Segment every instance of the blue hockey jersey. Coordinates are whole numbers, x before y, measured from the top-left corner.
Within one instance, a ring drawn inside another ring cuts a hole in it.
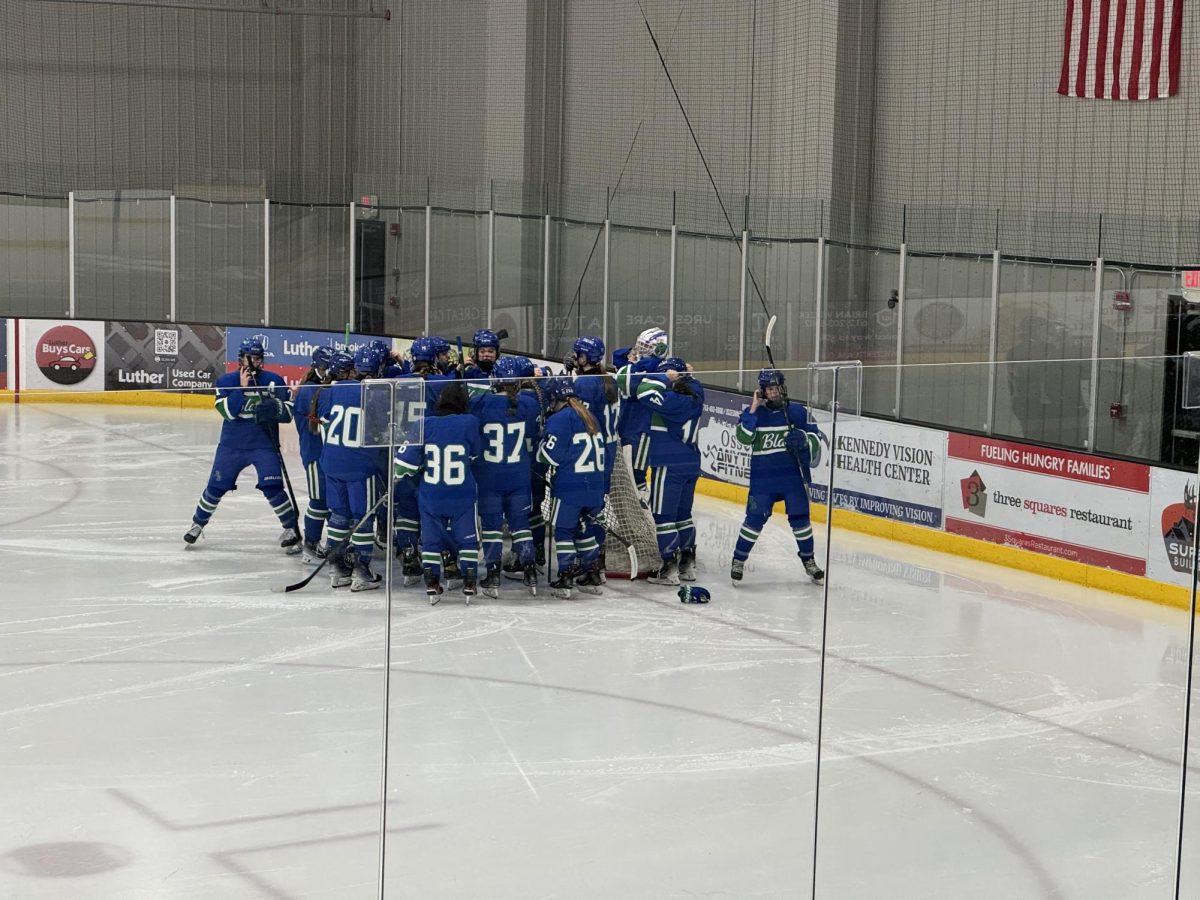
[[[299,386],[293,402],[293,414],[298,436],[301,460],[305,466],[320,460],[323,447],[319,414],[315,411],[314,402],[323,386],[317,383],[310,383]]]
[[[584,508],[599,509],[603,502],[606,445],[604,435],[599,432],[590,436],[579,414],[569,406],[565,406],[547,418],[537,458],[553,470],[553,495],[564,502]]]
[[[477,499],[477,484],[472,466],[482,450],[480,420],[473,414],[454,414],[438,417],[427,417],[424,423],[424,443],[412,445],[396,453],[393,470],[397,476],[415,476],[420,473],[418,496],[421,506],[444,513],[474,505]]]
[[[351,478],[382,474],[384,450],[363,447],[364,425],[361,403],[362,389],[360,382],[354,379],[342,379],[322,390],[318,399],[318,412],[323,432],[323,447],[320,459],[322,468],[327,475]]]
[[[704,389],[696,379],[687,379],[692,393],[677,392],[663,375],[643,378],[638,387],[637,402],[649,409],[651,413],[649,463],[652,467],[669,467],[683,472],[700,471],[700,455],[697,444],[699,419],[703,411]]]
[[[739,442],[750,447],[751,453],[750,480],[750,492],[781,489],[790,480],[800,476],[807,482],[811,481],[810,465],[814,446],[819,439],[820,431],[817,425],[809,420],[807,408],[799,402],[788,401],[786,414],[784,409],[772,410],[763,404],[752,414],[748,405],[742,412],[734,434]],[[808,433],[798,459],[787,447],[788,423],[790,418],[791,427]]]
[[[281,375],[264,369],[256,373],[253,385],[242,389],[240,381],[240,372],[235,370],[221,375],[216,379],[215,408],[224,420],[220,437],[220,445],[227,448],[240,450],[275,449],[277,445],[277,431],[269,424],[259,424],[255,418],[255,409],[263,396],[274,396],[284,403],[286,412],[285,422],[291,419],[292,402],[285,380]]]
[[[541,410],[537,399],[531,392],[521,391],[516,395],[516,407],[511,406],[507,395],[490,391],[472,396],[470,410],[481,422],[482,451],[476,464],[476,472],[481,492],[494,488],[514,489],[523,487],[528,491],[531,478],[531,461],[540,438],[539,425]]]

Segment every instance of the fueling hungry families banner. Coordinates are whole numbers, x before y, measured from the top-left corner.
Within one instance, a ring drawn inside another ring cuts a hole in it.
[[[321,346],[332,346],[337,349],[347,349],[351,354],[377,337],[371,335],[351,334],[349,344],[345,345],[344,334],[324,331],[241,327],[231,326],[227,329],[226,342],[225,371],[234,371],[237,367],[239,345],[246,339],[255,338],[263,343],[266,353],[264,360],[265,367],[282,375],[289,384],[298,384],[310,367],[313,350]],[[406,349],[411,342],[388,339],[392,344],[394,350]]]
[[[105,325],[104,321],[64,321],[29,319],[21,322],[21,388],[78,391],[104,391]]]
[[[217,326],[161,324],[138,322],[108,322],[106,332],[105,383],[108,390],[177,390],[190,391],[211,389],[217,375],[225,371],[225,329]]]
[[[1136,575],[1146,575],[1152,479],[1147,465],[969,435],[950,434],[944,479],[946,531]]]

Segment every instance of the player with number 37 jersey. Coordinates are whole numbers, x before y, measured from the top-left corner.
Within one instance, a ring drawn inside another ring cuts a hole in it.
[[[481,586],[489,596],[498,596],[500,563],[503,549],[502,532],[503,521],[507,519],[512,538],[513,551],[530,587],[536,584],[536,556],[530,524],[532,487],[531,459],[540,437],[539,429],[540,407],[535,395],[521,390],[521,365],[514,356],[496,360],[491,372],[494,382],[490,389],[472,398],[470,410],[481,421],[482,453],[476,464],[476,473],[479,483],[479,510],[486,574]]]

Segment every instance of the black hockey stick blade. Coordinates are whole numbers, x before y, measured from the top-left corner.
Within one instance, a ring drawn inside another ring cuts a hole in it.
[[[352,535],[369,520],[388,497],[388,491],[384,491],[381,497],[359,521],[346,537],[328,550],[324,559],[301,581],[281,587],[277,586],[271,588],[272,593],[287,593],[301,590],[308,585],[325,566],[336,552],[348,544]]]

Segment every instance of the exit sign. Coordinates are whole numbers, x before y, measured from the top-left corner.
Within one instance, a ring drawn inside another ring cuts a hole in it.
[[[1182,271],[1182,287],[1186,290],[1200,290],[1200,269],[1192,269]]]

